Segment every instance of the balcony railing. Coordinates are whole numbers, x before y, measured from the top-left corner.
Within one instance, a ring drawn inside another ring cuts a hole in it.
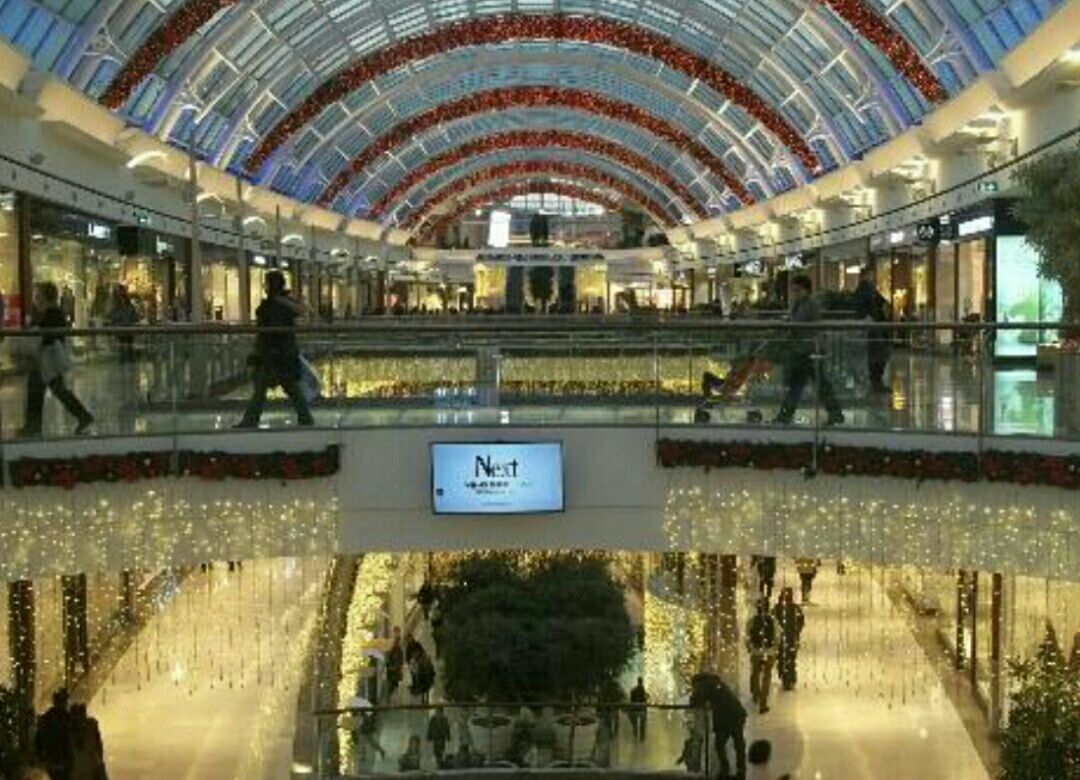
[[[855,431],[905,431],[976,436],[1007,435],[1071,438],[1080,436],[1080,356],[1054,348],[1060,324],[936,324],[835,321],[801,324],[767,321],[581,319],[528,317],[477,319],[380,319],[345,325],[301,328],[294,331],[300,350],[321,381],[321,393],[310,403],[317,428],[363,428],[381,426],[753,426],[779,423],[817,431],[831,425]],[[45,374],[58,372],[41,351],[50,336],[63,336],[63,380],[95,418],[86,433],[99,436],[165,435],[229,430],[242,419],[252,393],[257,330],[250,326],[184,326],[54,331],[5,331],[0,349],[0,433],[5,441],[73,437],[79,423],[49,390],[38,427],[32,405]],[[296,425],[294,412],[279,388],[271,392],[260,426],[274,430]],[[786,404],[794,372],[806,386],[796,405]]]
[[[310,757],[313,765],[304,767],[316,778],[347,778],[376,775],[396,775],[422,772],[552,770],[600,771],[664,773],[678,771],[706,777],[716,774],[718,764],[710,710],[682,704],[623,704],[540,703],[490,704],[462,704],[450,703],[385,706],[366,705],[315,712],[315,754]],[[449,728],[449,738],[441,745],[428,738],[431,719],[440,709]]]

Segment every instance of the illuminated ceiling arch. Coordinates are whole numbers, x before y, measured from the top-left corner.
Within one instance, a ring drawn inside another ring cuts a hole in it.
[[[549,162],[564,164],[580,163],[620,180],[659,205],[680,224],[692,224],[698,217],[671,192],[650,176],[606,157],[585,151],[558,147],[514,147],[506,149],[497,149],[482,155],[471,156],[430,176],[395,204],[394,211],[386,216],[385,226],[398,225],[405,217],[426,200],[449,184],[483,169],[521,163]]]
[[[407,41],[458,25],[483,30],[487,19],[522,13],[551,18],[564,14],[644,31],[734,77],[797,132],[827,169],[845,164],[923,120],[940,94],[931,79],[952,96],[989,70],[1053,12],[1060,0],[580,0],[256,0],[0,0],[0,32],[30,59],[34,70],[56,74],[95,100],[123,88],[129,93],[120,111],[126,121],[181,147],[191,145],[198,157],[239,173],[270,131],[333,78],[374,53],[397,50]],[[655,57],[607,45],[562,39],[524,40],[457,51],[495,55],[477,76],[472,89],[478,93],[499,85],[501,73],[527,51],[603,60],[606,68],[619,57],[643,79],[684,93],[684,103],[705,105],[746,164],[767,170],[758,199],[803,183],[785,148],[762,122],[709,86]],[[455,55],[444,53],[404,64],[334,103],[299,132],[259,182],[305,202],[317,196],[320,176],[332,176],[341,160],[337,146],[356,152],[355,138],[343,138],[353,111],[406,81],[426,81]],[[420,93],[411,100],[408,113],[419,113],[446,99],[435,92]],[[753,184],[752,172],[732,163],[722,146],[706,142],[744,181]],[[685,117],[663,116],[686,132]],[[617,86],[610,96],[632,103]],[[698,195],[693,181],[678,177]]]
[[[376,51],[360,59],[318,86],[307,98],[274,126],[247,160],[244,168],[253,174],[278,147],[334,103],[373,79],[414,61],[429,58],[455,49],[530,40],[572,41],[614,47],[645,55],[708,85],[745,110],[778,137],[810,171],[818,170],[821,164],[799,132],[752,90],[714,63],[649,30],[627,23],[600,18],[556,14],[552,15],[508,15],[462,20],[403,41],[394,46]]]
[[[517,196],[535,194],[554,194],[568,197],[602,207],[609,211],[617,212],[623,207],[618,201],[597,191],[578,185],[563,182],[530,180],[502,185],[494,189],[484,190],[476,194],[470,194],[450,211],[427,223],[420,232],[421,239],[442,227],[458,220],[479,207],[509,200]]]
[[[660,167],[638,154],[610,141],[585,134],[556,131],[533,131],[523,130],[486,136],[432,158],[423,166],[414,170],[380,198],[363,216],[373,219],[381,219],[392,205],[416,185],[440,171],[468,158],[485,154],[492,151],[515,148],[537,148],[556,147],[578,150],[610,158],[625,166],[652,177],[662,186],[670,191],[699,217],[704,218],[709,214],[697,201],[691,192]]]
[[[506,179],[540,175],[561,177],[573,181],[584,181],[594,183],[618,193],[630,201],[639,205],[655,220],[666,227],[674,227],[677,223],[664,207],[628,183],[594,167],[575,163],[539,160],[526,160],[502,164],[475,171],[451,182],[436,192],[402,221],[401,228],[411,231],[433,211],[456,195],[490,182],[496,182]]]
[[[403,143],[409,138],[433,126],[467,116],[517,107],[557,107],[602,115],[636,125],[678,146],[719,177],[745,205],[755,201],[742,183],[704,145],[665,120],[654,116],[636,106],[584,91],[545,86],[541,87],[518,87],[477,93],[455,102],[440,105],[400,123],[370,144],[333,178],[316,202],[327,207],[348,186],[348,182],[379,156]]]

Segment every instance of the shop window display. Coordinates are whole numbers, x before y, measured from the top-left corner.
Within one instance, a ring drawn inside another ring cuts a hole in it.
[[[18,252],[15,200],[14,194],[0,192],[0,324],[6,328],[18,328],[21,323],[23,301],[19,289]]]

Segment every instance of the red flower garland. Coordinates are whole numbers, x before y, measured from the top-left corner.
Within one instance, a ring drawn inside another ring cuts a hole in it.
[[[133,482],[145,479],[163,478],[173,474],[173,452],[135,452],[122,455],[96,455],[84,457],[43,459],[22,458],[9,463],[10,484],[16,488],[43,486],[71,489],[78,485],[105,482]],[[253,454],[183,451],[177,453],[178,474],[182,476],[194,476],[208,480],[220,480],[230,477],[238,479],[306,479],[330,476],[337,473],[340,467],[340,448],[334,445],[321,452]]]
[[[574,198],[599,205],[610,211],[619,211],[622,207],[617,201],[590,189],[571,184],[556,182],[538,182],[532,181],[511,184],[492,190],[485,191],[468,198],[451,212],[441,216],[424,230],[423,236],[427,236],[432,232],[459,219],[469,212],[486,203],[504,200],[520,195],[552,193]]]
[[[469,116],[518,108],[540,108],[552,106],[591,113],[638,126],[689,154],[723,181],[744,205],[754,203],[753,197],[747,189],[707,147],[670,123],[647,112],[636,106],[582,90],[545,86],[504,88],[472,94],[453,102],[437,106],[400,123],[372,143],[339,172],[318,199],[318,205],[328,207],[358,174],[379,156],[433,127]]]
[[[101,104],[113,110],[121,108],[139,85],[162,61],[194,35],[221,10],[236,4],[240,0],[187,0],[176,12],[158,26],[120,70],[100,99]]]
[[[573,179],[589,181],[619,192],[628,199],[639,204],[663,225],[670,227],[676,224],[663,207],[626,182],[605,172],[583,164],[555,161],[536,160],[532,161],[518,161],[478,170],[448,183],[432,195],[402,222],[401,227],[407,230],[418,224],[427,214],[452,197],[491,181],[531,175],[555,175]]]
[[[913,84],[929,102],[936,103],[947,99],[948,95],[940,81],[924,63],[914,46],[884,18],[864,0],[816,0],[824,3],[853,28],[855,32],[875,46],[904,77]]]
[[[826,444],[820,449],[817,467],[823,473],[842,476],[868,476],[901,478],[919,481],[934,480],[973,482],[983,479],[988,481],[1056,487],[1073,490],[1080,489],[1080,456],[1057,456],[1015,452],[987,451],[981,456],[968,452],[906,451],[864,447],[838,447]],[[657,443],[657,458],[663,468],[694,467],[705,468],[742,468],[799,470],[812,476],[813,456],[812,445],[701,441],[682,441],[666,439]]]
[[[276,124],[244,164],[249,174],[257,171],[276,149],[321,114],[326,107],[378,77],[413,62],[462,48],[530,40],[572,41],[618,48],[660,61],[665,65],[709,86],[744,110],[768,129],[812,172],[820,170],[820,163],[806,141],[794,127],[743,82],[708,59],[690,51],[662,35],[630,23],[595,17],[564,15],[530,15],[510,14],[469,19],[453,23],[368,54],[321,84],[297,107]]]
[[[554,147],[579,150],[609,158],[658,182],[673,193],[698,216],[704,219],[709,214],[696,200],[691,192],[666,170],[642,156],[614,142],[582,133],[553,130],[539,131],[522,130],[496,134],[475,140],[430,159],[422,166],[412,171],[379,199],[368,211],[367,218],[380,219],[389,207],[415,186],[442,170],[472,157],[496,151],[518,148],[539,148]]]

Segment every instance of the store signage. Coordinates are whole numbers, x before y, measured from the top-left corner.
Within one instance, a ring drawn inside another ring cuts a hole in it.
[[[903,229],[898,231],[894,231],[889,234],[889,241],[890,245],[895,245],[904,244],[906,237],[906,233]]]
[[[89,237],[102,240],[108,240],[111,234],[111,230],[109,226],[93,222],[87,222],[87,230]]]
[[[941,238],[941,232],[939,223],[936,219],[931,221],[921,222],[916,225],[916,236],[920,242],[929,243],[937,243]]]
[[[977,181],[976,187],[976,191],[981,194],[995,194],[999,192],[999,185],[997,181],[991,180]]]
[[[958,223],[957,233],[960,238],[964,238],[983,233],[992,231],[994,227],[994,216],[984,216]]]
[[[491,515],[556,513],[565,511],[564,495],[563,450],[561,441],[536,443],[439,443],[431,445],[432,502],[434,514]]]
[[[784,260],[784,268],[787,270],[802,270],[806,268],[806,263],[802,253],[796,253],[791,255],[786,256]]]
[[[765,272],[764,262],[761,260],[751,260],[743,263],[737,267],[737,276],[744,276],[757,277],[764,276]]]
[[[481,252],[476,257],[476,262],[490,264],[526,264],[549,265],[568,263],[605,262],[605,254],[597,252]]]

